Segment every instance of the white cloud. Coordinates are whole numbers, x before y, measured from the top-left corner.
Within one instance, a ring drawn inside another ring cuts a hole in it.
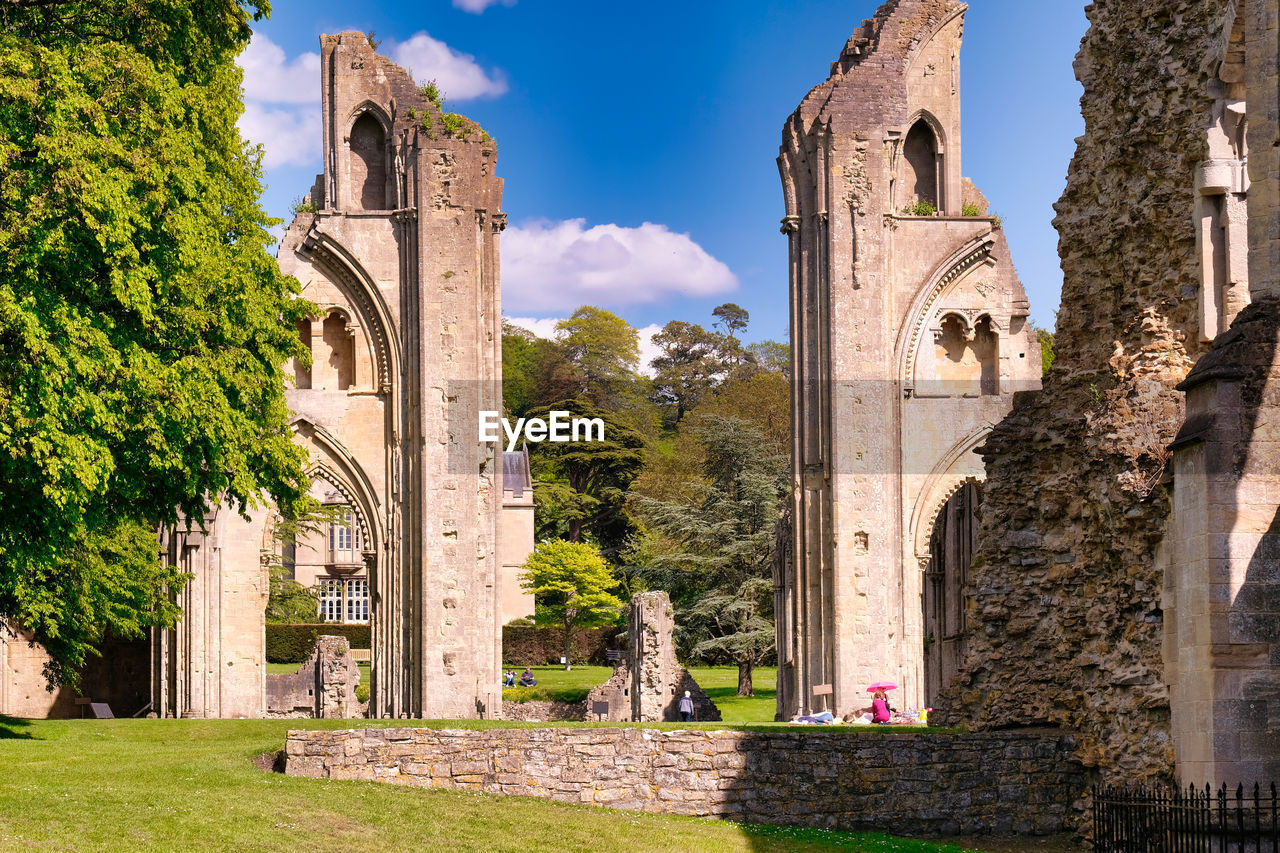
[[[509,7],[515,5],[516,0],[453,0],[453,6],[464,11],[475,14],[481,14],[488,6],[497,5],[500,1],[503,6]]]
[[[641,372],[651,377],[655,374],[650,365],[653,358],[660,354],[659,347],[652,341],[653,337],[663,329],[656,323],[637,329],[640,355],[639,362]],[[505,317],[509,323],[529,331],[541,338],[554,339],[556,335],[556,325],[564,318]]]
[[[247,101],[239,125],[242,135],[250,141],[264,146],[264,167],[268,169],[284,165],[304,166],[321,162],[321,126],[318,105],[309,105],[305,108],[291,108],[287,107],[269,108],[261,104]]]
[[[661,332],[662,327],[656,324],[651,324],[639,329],[640,370],[651,378],[655,373],[651,366],[651,360],[661,354],[661,350],[652,340],[655,335]]]
[[[320,84],[320,59],[317,53],[304,53],[290,61],[286,59],[285,51],[261,33],[255,33],[237,61],[244,73],[245,110],[239,121],[240,132],[248,141],[264,146],[264,167],[268,169],[284,165],[317,166],[321,163]]]
[[[487,72],[477,63],[474,56],[456,51],[444,43],[431,37],[425,32],[419,32],[406,41],[395,45],[390,52],[392,59],[410,72],[416,81],[422,84],[434,79],[448,100],[460,101],[483,97],[493,97],[505,93],[508,88],[505,76],[499,69],[491,69]]]
[[[291,61],[286,61],[284,50],[261,33],[254,33],[249,44],[236,61],[244,73],[243,87],[247,101],[270,103],[290,103],[318,105],[320,89],[320,56],[313,52],[303,53]]]
[[[558,222],[534,221],[508,228],[502,239],[503,285],[504,307],[510,310],[538,313],[571,310],[585,303],[608,308],[661,301],[671,296],[703,297],[736,290],[738,279],[723,262],[713,258],[686,234],[671,233],[666,226],[646,222],[637,228],[606,224],[586,228],[584,218]]]
[[[518,327],[528,330],[538,337],[546,339],[554,339],[556,335],[556,325],[565,318],[503,317],[506,321]]]

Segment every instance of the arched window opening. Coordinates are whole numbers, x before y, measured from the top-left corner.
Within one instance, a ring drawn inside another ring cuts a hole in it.
[[[306,363],[301,359],[295,359],[294,365],[295,377],[295,387],[299,389],[310,389],[312,385],[312,373],[310,363]],[[310,319],[305,318],[297,322],[297,331],[302,344],[308,352],[312,353],[312,328]]]
[[[998,337],[991,319],[984,315],[971,330],[963,318],[955,314],[947,314],[942,319],[939,330],[935,332],[935,375],[941,382],[943,396],[962,396],[995,395],[999,394],[998,369]]]
[[[975,327],[974,340],[972,346],[980,366],[980,393],[985,396],[993,396],[999,394],[998,371],[998,338],[990,317],[982,316]]]
[[[334,311],[325,319],[323,326],[323,339],[328,350],[328,363],[332,374],[336,379],[336,390],[349,390],[355,383],[354,337],[347,331],[347,322],[341,313]]]
[[[349,136],[351,189],[353,200],[361,210],[386,210],[386,188],[387,176],[386,153],[386,137],[382,125],[370,113],[364,113],[354,123]]]
[[[925,120],[921,119],[914,124],[908,133],[903,146],[903,164],[900,170],[905,203],[927,202],[940,210],[942,206],[938,190],[940,167],[937,139],[932,129]]]
[[[977,509],[981,500],[976,484],[966,483],[947,501],[934,522],[930,540],[930,561],[925,572],[922,598],[924,633],[925,704],[930,705],[958,672],[965,653],[964,613],[965,591],[977,530]]]

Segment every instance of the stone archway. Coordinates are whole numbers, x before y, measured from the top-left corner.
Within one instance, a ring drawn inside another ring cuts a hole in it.
[[[929,706],[958,671],[965,651],[964,592],[972,559],[978,524],[976,512],[981,499],[978,482],[967,478],[945,502],[933,521],[929,542],[929,555],[925,564],[922,591],[924,702]]]

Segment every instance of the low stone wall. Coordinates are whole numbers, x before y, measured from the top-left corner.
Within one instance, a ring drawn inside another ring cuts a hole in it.
[[[757,732],[581,728],[463,730],[399,728],[337,731],[290,731],[287,737],[287,774],[332,779],[354,779],[527,796],[658,813],[726,817],[750,822],[880,830],[926,835],[966,834],[1025,835],[1056,833],[1074,827],[1073,803],[1085,789],[1085,770],[1071,759],[1076,739],[1062,733],[996,732],[957,734],[831,730]]]
[[[502,719],[510,721],[537,722],[566,721],[583,721],[586,715],[586,701],[573,702],[545,701],[536,700],[526,702],[504,701]]]

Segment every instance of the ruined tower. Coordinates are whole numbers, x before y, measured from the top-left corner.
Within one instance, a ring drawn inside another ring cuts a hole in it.
[[[296,441],[308,449],[313,497],[343,517],[317,533],[282,545],[272,535],[272,512],[259,512],[248,522],[221,507],[209,532],[170,536],[171,557],[194,571],[181,626],[161,638],[155,702],[160,713],[197,716],[260,716],[263,712],[263,608],[266,602],[265,563],[282,557],[300,582],[320,588],[322,616],[327,621],[371,623],[371,714],[375,716],[457,718],[499,714],[500,621],[497,582],[497,522],[502,500],[501,467],[494,447],[477,442],[479,411],[500,409],[500,303],[498,261],[502,182],[493,174],[497,147],[475,123],[454,115],[446,125],[439,106],[426,98],[405,70],[375,53],[364,33],[348,32],[320,38],[324,170],[281,241],[278,257],[283,272],[296,276],[318,310],[298,331],[313,353],[312,365],[297,364],[287,401],[295,416]]]
[[[372,712],[376,716],[454,717],[495,716],[499,711],[500,626],[497,593],[496,522],[501,508],[501,463],[493,446],[477,442],[479,412],[501,409],[498,235],[505,225],[494,143],[477,125],[459,117],[445,118],[403,69],[375,53],[364,34],[350,31],[321,38],[324,172],[310,196],[315,213],[298,215],[281,244],[280,267],[304,283],[303,295],[320,305],[322,315],[312,320],[313,376],[288,395],[319,476],[349,495],[363,534],[362,558],[369,568],[373,633]]]
[[[962,599],[984,469],[974,450],[1010,408],[1014,392],[1039,386],[1040,351],[1003,233],[979,192],[961,174],[960,53],[965,5],[953,0],[890,0],[847,41],[826,82],[811,91],[785,125],[779,163],[786,206],[782,229],[788,238],[794,383],[792,404],[794,488],[792,558],[775,579],[780,716],[827,709],[842,713],[867,703],[866,685],[885,678],[899,683],[898,704],[923,705],[953,675],[964,649]]]

